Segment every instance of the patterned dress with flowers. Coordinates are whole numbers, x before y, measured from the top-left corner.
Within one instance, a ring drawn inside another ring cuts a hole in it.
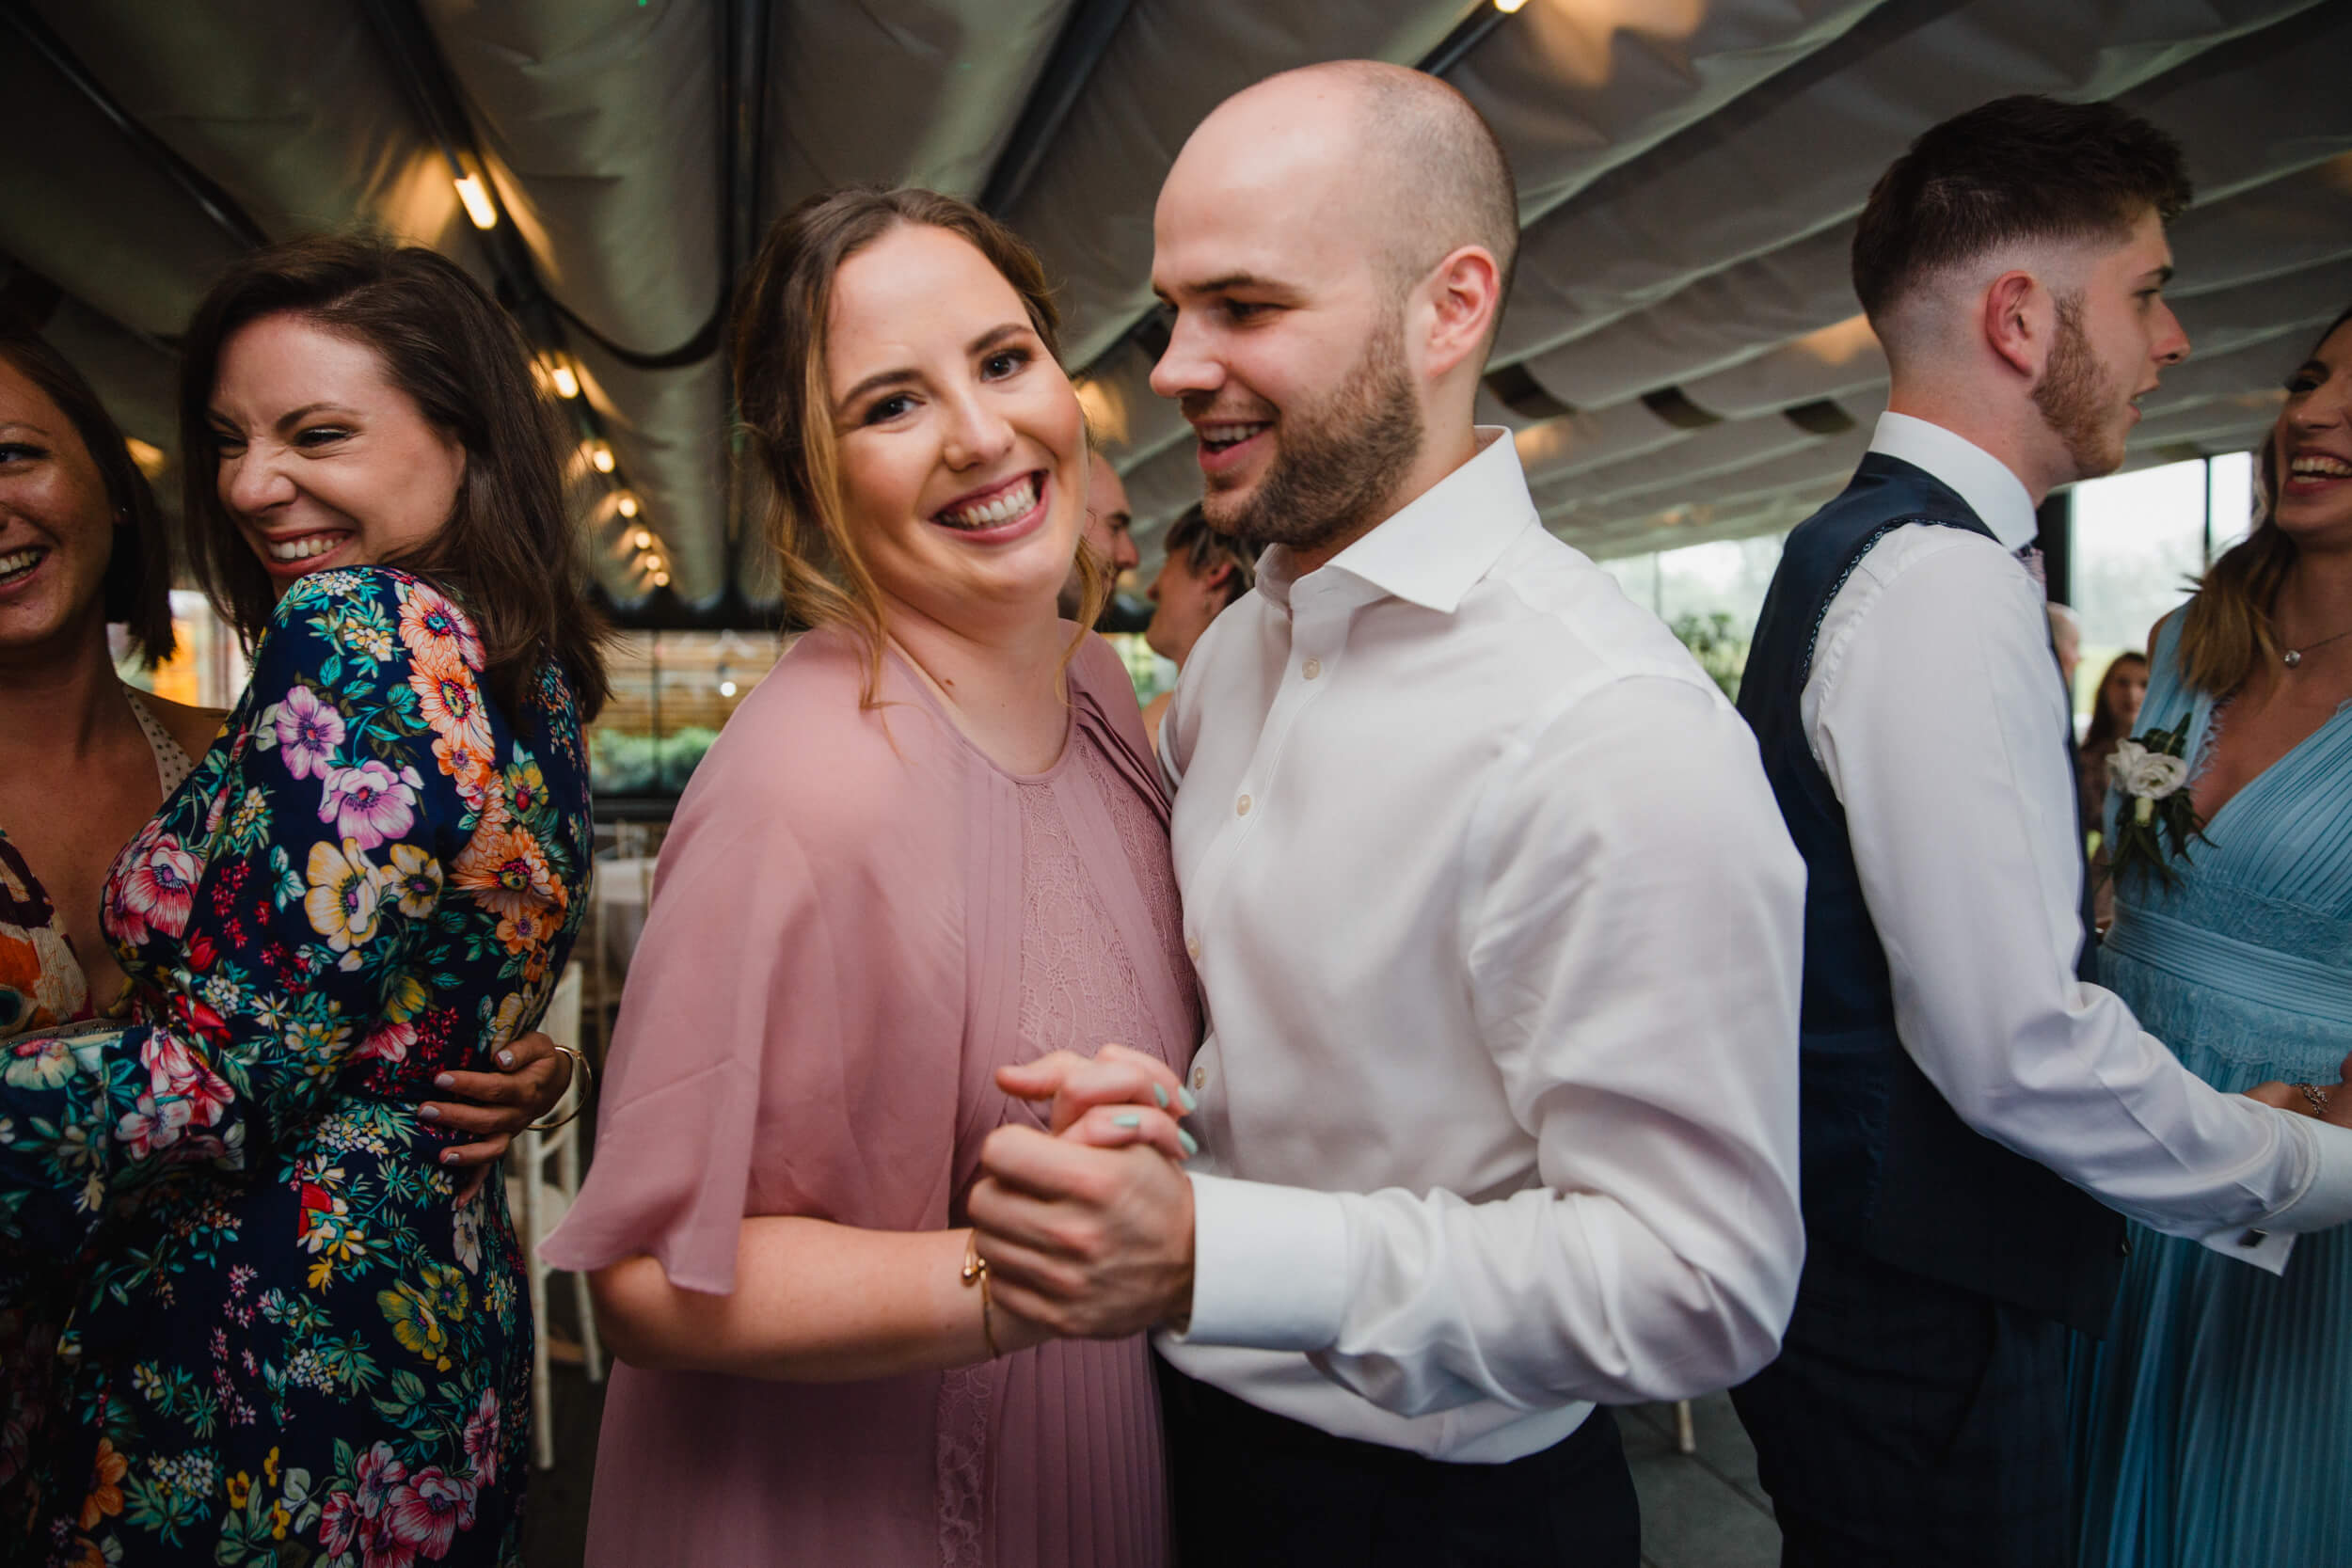
[[[503,1564],[516,1560],[532,1348],[522,1262],[498,1180],[464,1205],[436,1156],[446,1138],[415,1116],[441,1070],[477,1069],[541,1015],[583,911],[590,842],[585,757],[571,695],[558,671],[543,672],[527,712],[508,715],[485,699],[480,641],[458,608],[421,578],[387,568],[316,573],[290,590],[257,649],[252,679],[221,740],[118,861],[108,880],[104,926],[134,985],[137,1027],[107,1035],[18,1037],[0,1069],[0,1244],[22,1258],[94,1257],[59,1349],[59,1433],[32,1533],[0,1544],[41,1563]]]

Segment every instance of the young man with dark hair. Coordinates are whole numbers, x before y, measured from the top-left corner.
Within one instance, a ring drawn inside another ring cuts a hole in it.
[[[1855,284],[1893,371],[1889,407],[1852,483],[1790,536],[1755,636],[1740,702],[1808,874],[1801,1043],[1806,1270],[1780,1358],[1733,1396],[1754,1438],[1792,1568],[2061,1568],[2072,1561],[2066,1406],[2067,1331],[2102,1332],[2120,1274],[2124,1213],[2275,1273],[2297,1233],[2352,1219],[2352,1132],[2209,1088],[2091,978],[2069,703],[2056,672],[2043,592],[2027,560],[2039,502],[2052,488],[2117,467],[2141,397],[2189,347],[2161,292],[2172,270],[2163,225],[2190,197],[2175,143],[2118,107],[2014,97],[1929,130],[1871,193],[1853,247]]]
[[[1155,608],[1142,636],[1152,651],[1182,667],[1209,624],[1252,588],[1257,548],[1240,537],[1209,529],[1201,505],[1197,503],[1179,515],[1163,536],[1164,563],[1146,593]],[[1147,734],[1156,749],[1161,723],[1173,697],[1173,689],[1156,694],[1141,710]]]

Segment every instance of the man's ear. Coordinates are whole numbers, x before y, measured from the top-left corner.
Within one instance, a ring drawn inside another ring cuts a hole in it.
[[[1430,375],[1442,377],[1485,347],[1502,305],[1501,270],[1493,255],[1483,245],[1458,246],[1438,263],[1428,282],[1432,310],[1424,366]]]
[[[1987,288],[1981,299],[1980,326],[1986,344],[1993,354],[2028,382],[2039,381],[2057,328],[2055,302],[2048,290],[2031,274],[2018,269],[2000,274]]]
[[[1236,576],[1236,568],[1231,561],[1218,560],[1203,577],[1203,587],[1214,590],[1230,590]]]

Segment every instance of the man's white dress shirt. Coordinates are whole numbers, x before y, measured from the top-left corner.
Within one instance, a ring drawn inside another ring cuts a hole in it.
[[[2068,697],[2055,673],[2042,592],[2015,555],[2038,531],[2027,489],[1996,457],[1944,428],[1891,411],[1881,419],[1870,450],[1919,467],[1962,496],[1997,540],[1942,526],[1898,528],[1871,546],[1827,610],[1800,709],[1807,739],[1843,807],[1865,896],[1890,964],[1899,1036],[1923,1072],[1970,1126],[2153,1227],[2279,1271],[2296,1231],[2352,1220],[2352,1134],[2217,1091],[2188,1072],[2112,992],[2076,980],[2081,863],[2074,789],[2062,742],[2072,721]]]
[[[1180,784],[1172,832],[1186,936],[1205,994],[1211,1030],[1197,1058],[1196,1264],[1190,1325],[1160,1348],[1182,1371],[1321,1430],[1456,1461],[1502,1462],[1549,1447],[1580,1426],[1592,1404],[1686,1396],[1742,1380],[1776,1352],[1804,1252],[1796,1189],[1796,1028],[1804,879],[1747,728],[1673,636],[1587,560],[1543,531],[1508,436],[1483,429],[1479,454],[1317,571],[1295,580],[1286,549],[1268,551],[1255,591],[1216,620],[1188,660],[1161,737],[1165,767]]]

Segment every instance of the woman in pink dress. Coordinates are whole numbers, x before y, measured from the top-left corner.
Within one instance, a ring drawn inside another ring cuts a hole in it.
[[[593,1171],[547,1259],[593,1273],[600,1323],[620,1361],[607,1401],[589,1532],[591,1563],[1154,1566],[1169,1560],[1156,1407],[1144,1342],[1057,1340],[993,1303],[970,1266],[963,1203],[990,1131],[1041,1113],[998,1085],[999,1068],[1122,1041],[1174,1098],[1200,1025],[1166,838],[1167,803],[1124,669],[1108,646],[1056,614],[1056,593],[1078,555],[1087,459],[1080,405],[1055,357],[1053,312],[1035,257],[966,203],[921,192],[847,191],[810,201],[778,223],[752,274],[735,329],[739,399],[777,494],[772,525],[791,609],[812,626],[734,716],[679,802],[620,1015]],[[1077,1134],[1180,1147],[1176,1125],[1151,1105],[1105,1107]]]

